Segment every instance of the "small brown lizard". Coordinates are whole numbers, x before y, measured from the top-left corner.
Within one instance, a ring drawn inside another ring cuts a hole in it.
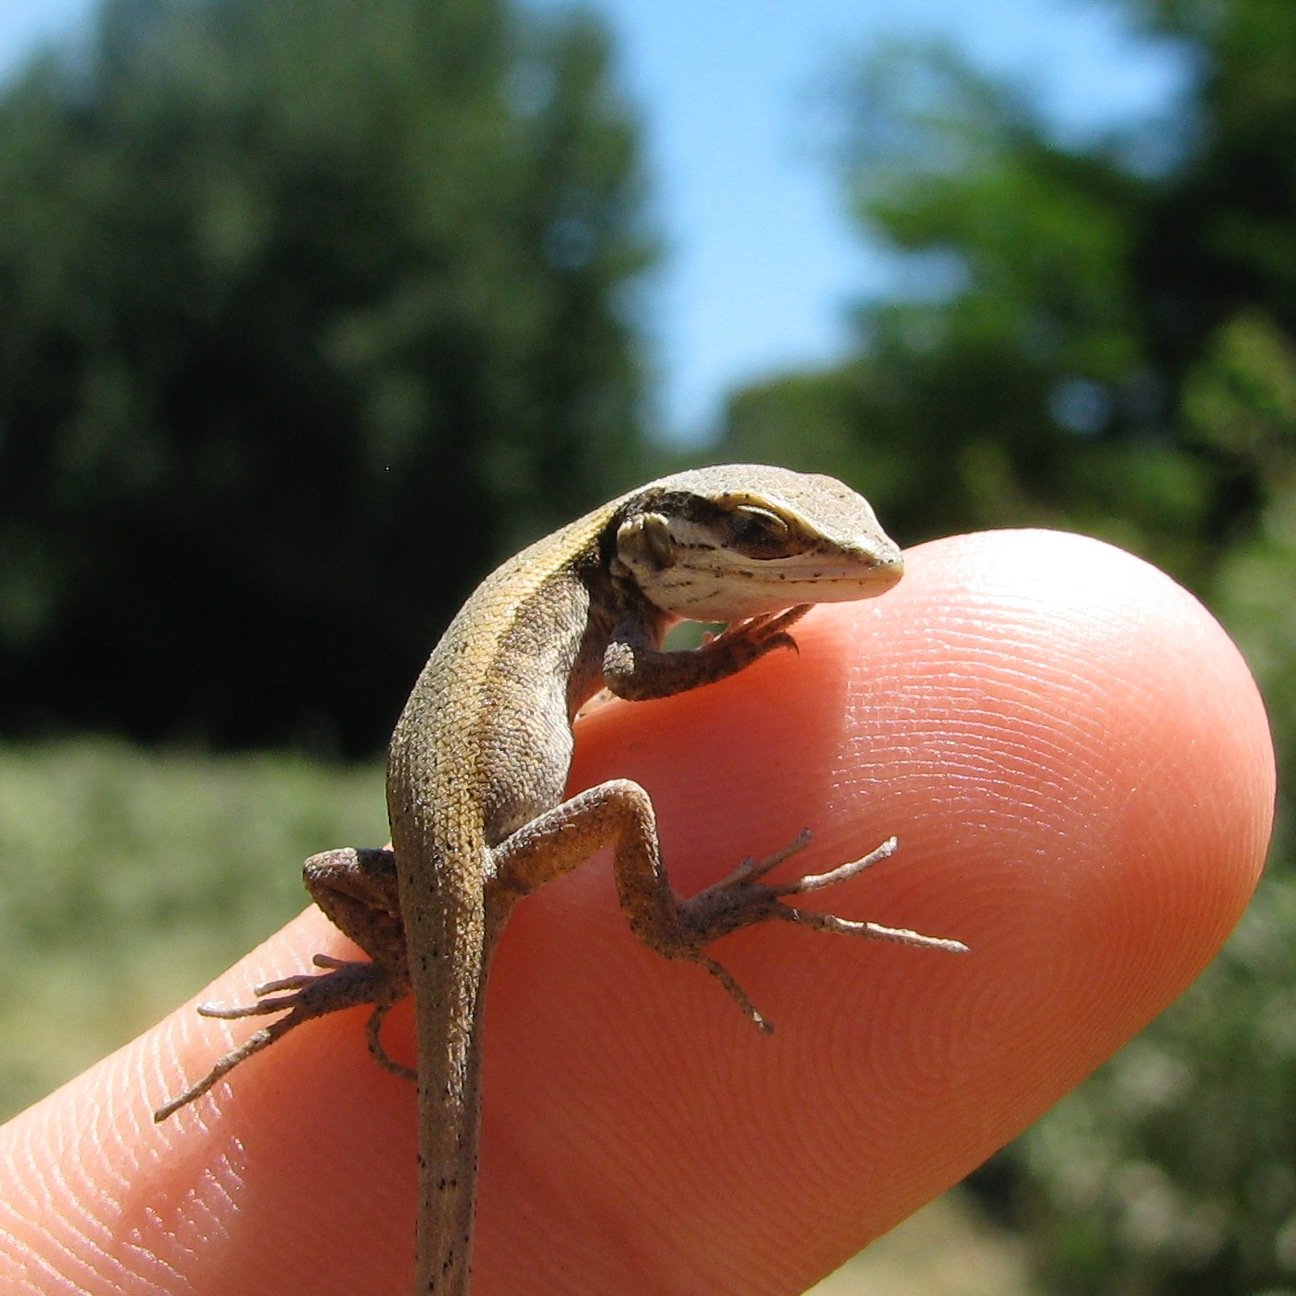
[[[562,800],[573,746],[571,723],[579,707],[603,686],[627,699],[660,698],[724,679],[778,648],[796,646],[789,630],[814,602],[848,601],[884,593],[902,577],[902,557],[865,500],[835,479],[762,466],[732,465],[679,473],[626,494],[524,550],[487,577],[452,621],[414,687],[391,741],[387,784],[392,850],[342,849],[313,857],[304,865],[307,888],[324,912],[372,958],[369,963],[316,956],[321,975],[303,974],[256,988],[256,1004],[231,1009],[203,1006],[200,1013],[225,1018],[285,1013],[217,1062],[207,1076],[155,1114],[160,1121],[205,1092],[230,1069],[304,1021],[343,1008],[369,1004],[368,1046],[379,1063],[418,1082],[419,1199],[415,1293],[463,1296],[468,1292],[479,1127],[482,1012],[491,954],[514,904],[545,882],[611,845],[620,902],[635,935],[667,958],[695,961],[712,974],[759,1030],[770,1028],[732,976],[705,951],[718,936],[769,919],[945,950],[964,950],[962,943],[794,908],[784,900],[844,880],[895,851],[894,837],[860,860],[781,885],[764,882],[769,871],[808,841],[808,832],[763,862],[746,861],[693,899],[680,899],[663,871],[652,804],[642,786],[615,779]],[[390,1006],[411,992],[414,998],[417,1073],[388,1058],[378,1034]],[[692,651],[661,652],[664,631],[679,618],[729,623],[719,636]]]

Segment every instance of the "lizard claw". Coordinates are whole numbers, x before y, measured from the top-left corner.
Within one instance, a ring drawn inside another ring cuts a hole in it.
[[[787,648],[799,653],[795,638],[788,632],[789,628],[803,617],[811,605],[803,604],[772,614],[762,614],[731,625],[707,646],[712,649],[722,649],[734,659],[746,665],[779,648]]]
[[[761,860],[744,859],[731,873],[681,905],[681,917],[688,932],[676,957],[685,957],[700,964],[718,980],[742,1012],[764,1035],[772,1032],[773,1026],[757,1009],[729,971],[702,951],[705,944],[725,934],[762,921],[777,920],[792,922],[814,929],[950,952],[967,952],[967,946],[962,942],[871,922],[845,919],[829,913],[800,909],[783,901],[788,898],[830,887],[894,855],[898,841],[893,836],[863,857],[818,874],[807,874],[787,883],[768,884],[762,880],[771,870],[807,845],[811,834],[806,828],[785,846]]]
[[[154,1112],[154,1120],[159,1123],[211,1089],[230,1070],[304,1022],[334,1011],[368,1004],[373,1007],[368,1028],[369,1051],[386,1070],[411,1079],[413,1072],[389,1057],[378,1038],[382,1022],[390,1008],[409,991],[407,987],[396,982],[381,964],[362,961],[342,961],[326,955],[315,955],[314,964],[326,970],[321,974],[298,974],[255,986],[256,1003],[240,1006],[200,1005],[198,1011],[202,1016],[226,1020],[284,1012],[284,1016],[253,1033],[242,1044],[223,1055],[201,1080]]]

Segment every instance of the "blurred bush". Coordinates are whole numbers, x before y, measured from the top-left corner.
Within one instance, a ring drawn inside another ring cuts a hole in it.
[[[351,842],[381,845],[386,839],[381,767],[336,768],[288,755],[210,756],[175,749],[160,756],[115,741],[79,741],[0,747],[0,930],[4,935],[6,970],[0,994],[0,1119],[20,1109],[150,1025],[307,904],[297,865],[315,851]]]

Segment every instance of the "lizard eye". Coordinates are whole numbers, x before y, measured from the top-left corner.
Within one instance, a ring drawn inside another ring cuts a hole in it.
[[[730,533],[734,547],[755,558],[770,559],[785,556],[798,550],[791,529],[785,520],[773,512],[753,506],[744,506],[734,509],[730,519]]]

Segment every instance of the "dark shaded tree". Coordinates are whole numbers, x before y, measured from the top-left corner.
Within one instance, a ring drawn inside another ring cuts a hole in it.
[[[0,104],[0,214],[0,725],[11,731],[93,725],[149,738],[183,733],[219,742],[322,741],[356,752],[379,744],[439,626],[494,558],[634,477],[641,382],[628,290],[652,258],[642,219],[635,120],[612,86],[606,37],[589,19],[526,23],[501,0],[109,0],[87,47],[42,58],[6,89]]]

